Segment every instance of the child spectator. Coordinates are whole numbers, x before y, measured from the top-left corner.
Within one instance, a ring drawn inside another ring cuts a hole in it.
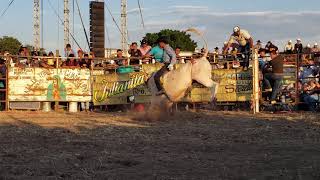
[[[88,54],[84,54],[84,58],[81,60],[80,65],[81,68],[86,68],[91,69],[91,65],[92,63],[90,59],[89,60],[89,55]]]
[[[70,54],[67,60],[67,61],[64,62],[63,67],[71,68],[75,68],[80,67],[78,62],[75,58],[74,54]]]
[[[73,54],[74,55],[75,54],[73,50],[72,49],[70,44],[67,44],[65,50],[65,57],[69,57],[69,55]]]
[[[120,66],[124,66],[128,65],[128,61],[126,57],[124,56],[123,55],[123,51],[120,49],[117,50],[117,55],[115,59],[114,60],[116,64]]]

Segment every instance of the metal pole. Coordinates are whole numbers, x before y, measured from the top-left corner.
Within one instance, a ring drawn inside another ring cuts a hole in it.
[[[40,50],[40,38],[41,40],[40,33],[40,22],[41,24],[40,19],[40,0],[34,0],[33,13],[33,29],[34,45],[34,50],[36,51]]]
[[[69,29],[69,0],[64,0],[64,46],[67,46],[65,45],[70,43],[69,40],[69,32],[70,34]]]
[[[300,62],[300,54],[298,51],[296,59],[296,70],[295,74],[296,78],[295,88],[296,92],[295,95],[296,93],[295,101],[295,105],[298,105],[299,101],[300,101],[299,96],[299,88],[298,86],[299,82],[299,78]]]
[[[125,54],[126,56],[128,52],[127,51],[128,42],[127,42],[128,37],[127,26],[127,0],[121,0],[121,34],[122,32],[121,37],[121,47],[123,51]]]
[[[259,113],[259,81],[259,67],[258,52],[256,48],[254,51],[253,49],[253,65],[252,63],[253,71],[253,101],[254,109],[253,107],[254,113],[254,114]]]

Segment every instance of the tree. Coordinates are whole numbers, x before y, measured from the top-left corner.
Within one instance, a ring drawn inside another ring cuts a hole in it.
[[[176,30],[164,29],[157,33],[147,33],[143,39],[147,41],[148,43],[149,44],[153,46],[156,45],[158,37],[163,37],[163,36],[167,38],[169,43],[171,47],[176,48],[176,47],[180,47],[182,51],[194,51],[197,46],[197,43],[191,39],[191,35],[190,35],[185,32]]]
[[[13,37],[3,36],[4,37],[0,38],[0,51],[9,51],[11,55],[12,54],[17,54],[21,46],[22,45],[20,41]]]

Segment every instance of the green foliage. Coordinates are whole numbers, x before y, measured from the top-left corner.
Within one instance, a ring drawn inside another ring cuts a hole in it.
[[[0,51],[8,51],[12,54],[17,54],[22,44],[17,39],[13,37],[3,36],[4,37],[0,38]]]
[[[145,37],[143,39],[147,41],[149,45],[155,46],[157,43],[157,39],[164,36],[167,38],[169,43],[171,47],[176,48],[176,47],[180,47],[182,51],[194,51],[197,46],[197,43],[191,39],[191,35],[190,35],[185,32],[176,30],[164,29],[157,33],[147,33]]]

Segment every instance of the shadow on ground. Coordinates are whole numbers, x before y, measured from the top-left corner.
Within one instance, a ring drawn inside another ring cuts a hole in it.
[[[273,115],[263,114],[255,116],[245,112],[211,112],[203,111],[194,113],[188,112],[179,113],[172,118],[162,122],[146,122],[136,121],[134,116],[122,113],[96,114],[76,114],[30,113],[0,113],[0,179],[320,179],[320,131],[318,115],[299,114]]]

